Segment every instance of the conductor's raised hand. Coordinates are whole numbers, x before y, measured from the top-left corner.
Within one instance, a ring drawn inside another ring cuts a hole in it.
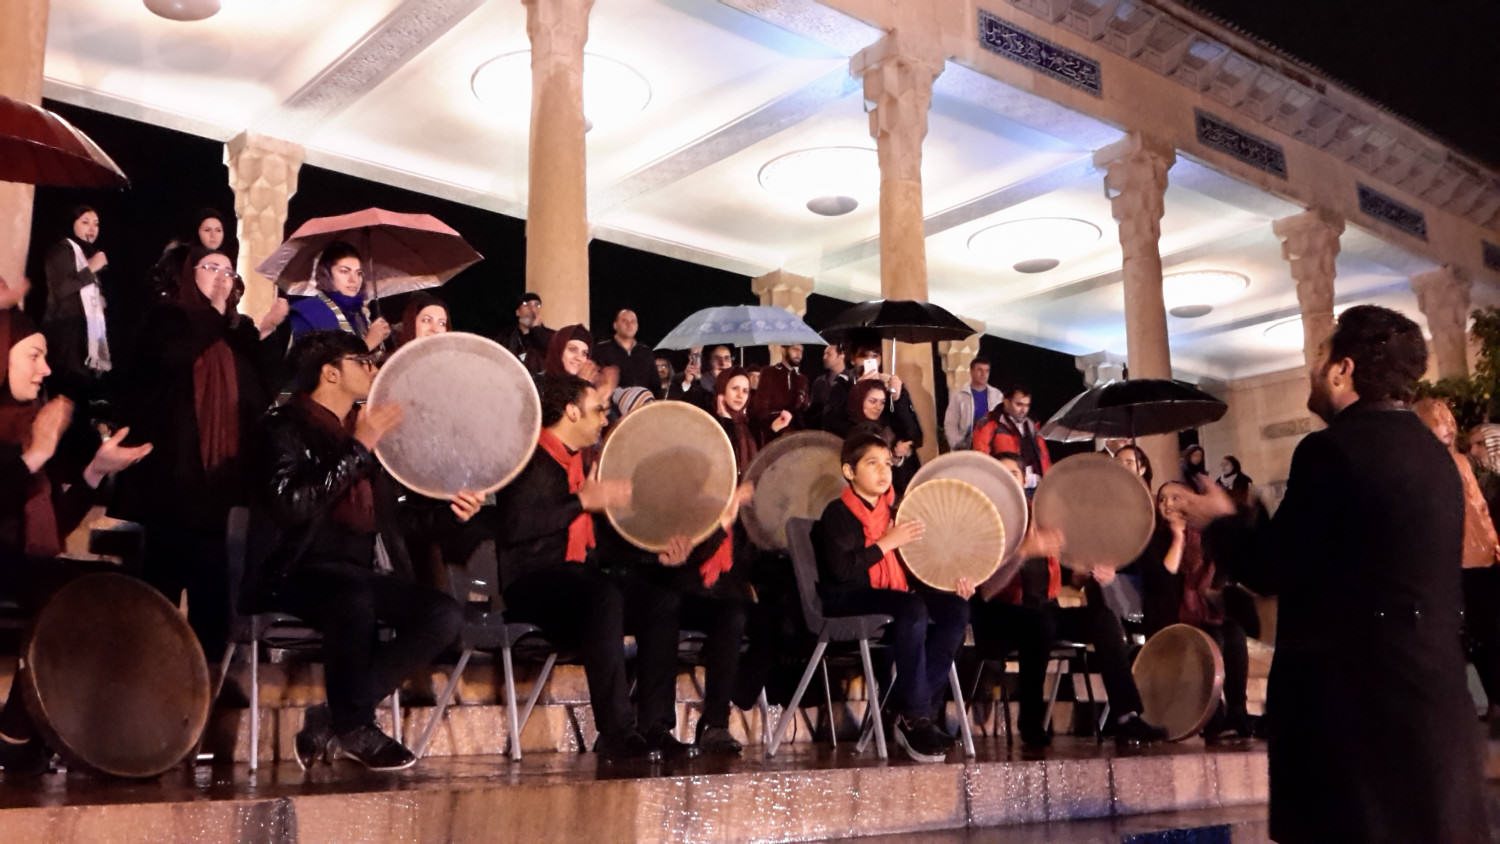
[[[450,506],[454,514],[460,523],[466,523],[476,515],[483,505],[484,496],[467,490],[456,493],[450,500]]]
[[[397,403],[387,403],[377,407],[367,404],[360,410],[356,419],[355,432],[356,439],[367,448],[373,450],[382,438],[400,425],[403,414],[402,406]]]
[[[578,493],[580,503],[586,512],[601,512],[610,507],[624,507],[630,504],[632,493],[632,483],[628,480],[602,480],[595,478],[586,479]]]
[[[1196,528],[1202,529],[1217,519],[1233,515],[1236,511],[1236,507],[1228,492],[1214,481],[1204,481],[1198,493],[1181,495],[1178,500],[1178,508],[1188,523]]]

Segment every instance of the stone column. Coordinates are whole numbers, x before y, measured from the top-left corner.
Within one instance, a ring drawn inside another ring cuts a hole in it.
[[[40,105],[49,7],[48,0],[5,0],[0,6],[0,62],[0,94],[24,102]],[[0,182],[0,277],[17,284],[24,272],[31,231],[34,188],[30,185]]]
[[[1340,237],[1344,228],[1344,221],[1338,214],[1322,209],[1313,209],[1306,212],[1274,221],[1273,232],[1282,242],[1282,255],[1289,264],[1302,314],[1304,362],[1309,369],[1317,363],[1319,345],[1331,335],[1334,325],[1333,304],[1336,269],[1335,260],[1340,250]]]
[[[1168,171],[1175,161],[1174,148],[1132,132],[1123,139],[1094,153],[1094,164],[1105,171],[1105,193],[1110,199],[1121,245],[1128,366],[1131,378],[1171,378],[1172,372],[1162,285],[1162,266],[1159,243]],[[1139,443],[1153,464],[1156,482],[1178,477],[1178,453],[1175,434],[1139,438]]]
[[[238,271],[245,279],[246,293],[240,305],[241,311],[257,319],[268,310],[275,297],[275,282],[254,270],[278,248],[284,239],[290,198],[296,193],[299,170],[304,158],[304,148],[295,144],[247,131],[226,142],[224,159],[235,196],[235,211],[238,221],[237,236],[239,243]]]
[[[887,299],[928,300],[921,176],[922,147],[934,81],[943,69],[943,56],[935,43],[922,45],[930,49],[916,50],[893,31],[851,58],[851,74],[862,79],[871,135],[876,141],[880,171],[880,235],[881,293]],[[925,435],[920,454],[925,461],[937,455],[938,429],[931,347],[927,344],[893,344],[896,371],[909,391]]]
[[[752,279],[751,283],[752,291],[759,297],[761,305],[781,307],[800,318],[805,316],[808,296],[813,290],[814,282],[811,277],[790,273],[782,268]],[[781,360],[781,346],[772,343],[769,348],[769,359],[773,364]]]
[[[587,126],[583,110],[583,52],[588,33],[588,17],[594,0],[524,0],[527,12],[527,29],[531,44],[532,89],[529,158],[528,210],[526,228],[526,288],[542,296],[546,324],[552,327],[589,322],[589,293],[585,134]]]
[[[1432,335],[1429,347],[1435,360],[1438,378],[1456,377],[1461,378],[1468,376],[1468,349],[1467,326],[1470,309],[1470,294],[1471,280],[1460,268],[1445,264],[1439,269],[1413,276],[1412,287],[1418,298],[1419,306],[1426,318]]]

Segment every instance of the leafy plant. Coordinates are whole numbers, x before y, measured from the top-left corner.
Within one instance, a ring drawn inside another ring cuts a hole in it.
[[[1461,431],[1467,431],[1480,424],[1500,418],[1500,307],[1475,310],[1471,315],[1474,322],[1469,335],[1478,342],[1480,347],[1477,361],[1472,374],[1464,378],[1448,377],[1435,382],[1422,381],[1419,385],[1418,398],[1433,397],[1445,399],[1449,404]]]

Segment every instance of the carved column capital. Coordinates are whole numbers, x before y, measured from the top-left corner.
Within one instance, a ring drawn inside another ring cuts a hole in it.
[[[1417,296],[1419,307],[1426,317],[1432,336],[1430,347],[1436,360],[1439,377],[1462,377],[1467,375],[1467,325],[1471,302],[1471,279],[1462,269],[1452,265],[1444,265],[1438,269],[1414,276],[1411,281],[1412,287]]]
[[[884,38],[851,57],[850,74],[862,80],[871,136],[876,139],[883,179],[920,180],[922,144],[928,129],[927,119],[934,81],[943,69],[943,59],[909,49],[896,32],[889,32]]]
[[[799,317],[805,316],[808,296],[813,290],[814,282],[811,277],[800,275],[779,269],[752,279],[751,284],[752,291],[760,298],[761,304],[784,308]]]
[[[1168,181],[1167,173],[1175,161],[1175,150],[1167,144],[1133,132],[1117,142],[1095,151],[1094,165],[1105,171],[1105,189],[1111,203],[1113,217],[1119,224],[1122,245],[1129,240],[1148,241],[1154,245],[1160,236],[1160,220],[1164,213],[1164,196]]]
[[[986,326],[985,321],[963,317],[964,322],[974,329],[974,334],[962,340],[939,342],[937,348],[948,386],[950,399],[957,392],[967,388],[970,380],[969,373],[972,362],[979,355],[981,342]]]
[[[1324,209],[1312,209],[1306,212],[1273,221],[1273,232],[1282,242],[1282,253],[1294,278],[1303,323],[1305,364],[1310,367],[1317,363],[1319,346],[1333,331],[1334,280],[1336,275],[1336,258],[1340,250],[1340,237],[1344,229],[1344,219],[1335,213]]]
[[[225,144],[224,162],[228,170],[230,185],[235,194],[235,209],[238,222],[237,235],[240,245],[238,271],[246,280],[246,292],[240,310],[257,318],[267,310],[275,297],[275,283],[254,269],[280,246],[286,226],[290,198],[296,193],[299,172],[306,153],[300,145],[245,130]]]
[[[531,60],[534,68],[539,61],[550,61],[581,53],[588,36],[588,19],[594,0],[522,0],[527,10],[527,30],[531,45]]]

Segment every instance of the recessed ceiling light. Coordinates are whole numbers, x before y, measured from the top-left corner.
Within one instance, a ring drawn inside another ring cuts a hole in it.
[[[618,60],[593,53],[584,53],[583,98],[587,129],[613,126],[627,121],[647,108],[653,95],[650,84],[637,70]],[[502,113],[525,116],[529,122],[532,85],[529,49],[496,56],[480,65],[472,75],[470,85],[473,95],[484,105]]]
[[[879,196],[879,166],[876,151],[872,148],[848,146],[831,146],[804,149],[778,156],[761,167],[757,176],[762,187],[769,192],[805,207],[811,212],[824,216],[837,216],[851,212],[862,204],[873,202]]]
[[[1086,250],[1101,238],[1100,227],[1086,221],[1073,218],[1045,217],[1009,221],[987,227],[971,235],[967,242],[968,248],[993,264],[1007,266],[1019,273],[1037,273],[1049,271]]]
[[[1184,305],[1171,308],[1168,312],[1172,317],[1183,319],[1192,319],[1199,318],[1208,314],[1213,311],[1213,306],[1205,304],[1197,304],[1193,305]]]
[[[157,15],[171,20],[187,22],[201,20],[211,17],[219,12],[221,8],[220,0],[144,0],[144,4],[148,10]]]
[[[1173,311],[1186,306],[1214,306],[1227,303],[1238,297],[1248,288],[1250,281],[1244,274],[1225,270],[1210,269],[1171,273],[1163,277],[1163,296],[1166,306]]]
[[[1287,350],[1299,350],[1303,348],[1304,333],[1303,328],[1303,320],[1300,315],[1275,322],[1263,329],[1262,336],[1266,345]],[[1343,305],[1333,308],[1335,321],[1343,311],[1347,309],[1348,305]]]

